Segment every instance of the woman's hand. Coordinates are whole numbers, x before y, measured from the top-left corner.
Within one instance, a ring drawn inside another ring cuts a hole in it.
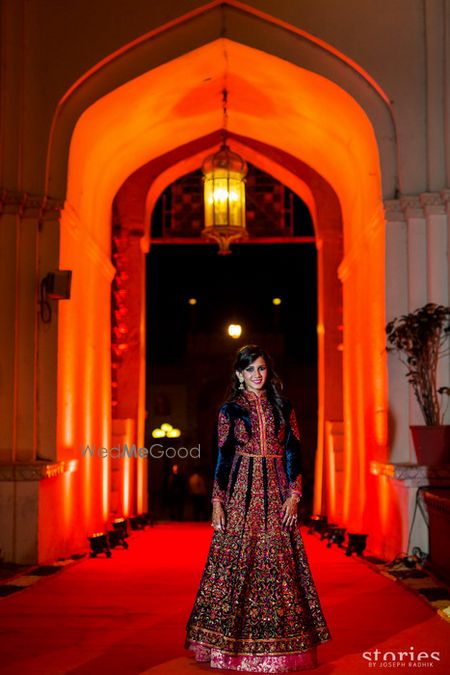
[[[223,506],[221,502],[213,502],[212,525],[216,531],[224,531],[226,522],[225,516],[225,512]]]
[[[282,525],[288,529],[292,529],[297,523],[298,497],[292,496],[287,498],[285,502],[283,503],[281,512],[282,518]]]

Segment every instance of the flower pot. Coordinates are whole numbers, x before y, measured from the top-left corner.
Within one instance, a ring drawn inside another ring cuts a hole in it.
[[[450,425],[429,426],[410,425],[415,448],[418,464],[423,465],[437,465],[450,464]]]

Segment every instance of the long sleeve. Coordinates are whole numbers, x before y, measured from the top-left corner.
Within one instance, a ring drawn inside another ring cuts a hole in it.
[[[302,495],[302,474],[303,470],[302,453],[302,449],[296,416],[293,407],[289,405],[289,414],[286,427],[285,465],[285,468],[289,486],[289,496],[296,496],[299,500]]]
[[[211,500],[213,503],[217,501],[224,503],[232,464],[235,451],[235,445],[232,430],[232,422],[229,410],[225,403],[219,410],[216,437],[217,435],[218,454]]]

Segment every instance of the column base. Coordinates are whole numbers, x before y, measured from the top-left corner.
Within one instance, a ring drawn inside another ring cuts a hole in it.
[[[450,487],[450,465],[432,466],[404,463],[387,463],[372,461],[370,465],[370,472],[381,479],[388,480],[387,490],[391,489],[395,496],[394,512],[391,522],[397,521],[400,527],[399,542],[392,536],[392,545],[389,541],[390,529],[386,537],[386,545],[387,549],[384,553],[384,557],[391,558],[402,552],[408,554],[412,553],[413,548],[418,546],[424,553],[429,554],[430,548],[428,526],[416,502],[421,498],[424,511],[428,510],[419,492],[423,495],[423,488],[434,486],[439,487]],[[389,503],[393,504],[392,495]],[[402,550],[396,550],[399,546]]]

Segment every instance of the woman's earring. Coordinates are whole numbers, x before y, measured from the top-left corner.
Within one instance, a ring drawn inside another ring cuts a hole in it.
[[[243,390],[244,388],[243,379],[240,379],[240,382],[239,389]]]

